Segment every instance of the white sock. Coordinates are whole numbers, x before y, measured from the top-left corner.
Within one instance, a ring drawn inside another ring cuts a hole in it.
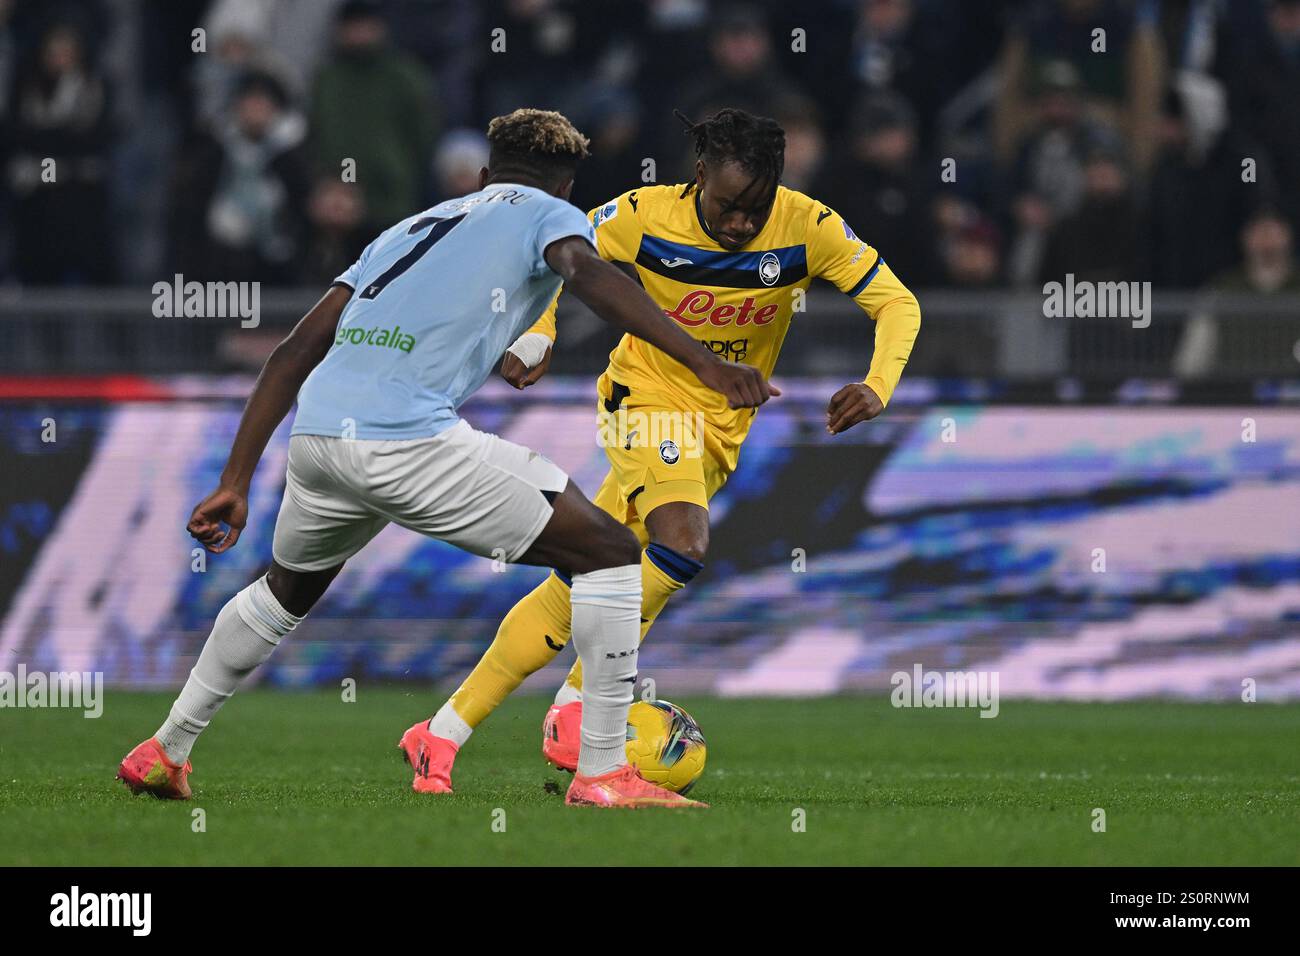
[[[556,693],[554,700],[555,706],[564,706],[570,703],[582,701],[582,692],[580,688],[573,687],[566,681],[559,689]]]
[[[588,777],[608,773],[626,763],[625,748],[628,709],[633,699],[640,630],[641,587],[640,563],[573,575],[571,591],[572,613],[572,639],[583,666],[584,686],[578,773]]]
[[[428,723],[428,729],[435,736],[450,740],[455,744],[458,749],[462,747],[472,734],[473,730],[456,712],[449,701],[442,706]]]
[[[155,735],[170,760],[181,764],[187,759],[197,738],[244,678],[269,657],[282,637],[294,629],[303,618],[287,612],[276,600],[264,575],[229,600],[217,616],[214,626],[184,687],[172,707],[168,718]]]

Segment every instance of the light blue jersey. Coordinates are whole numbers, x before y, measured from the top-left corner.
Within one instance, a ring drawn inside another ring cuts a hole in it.
[[[548,244],[570,235],[595,240],[587,217],[572,204],[532,187],[496,183],[476,193],[441,203],[384,231],[336,281],[355,290],[340,318],[333,346],[303,384],[291,433],[374,439],[407,439],[433,436],[458,422],[457,407],[483,384],[508,347],[535,322],[559,291],[562,279],[546,265],[543,255]]]

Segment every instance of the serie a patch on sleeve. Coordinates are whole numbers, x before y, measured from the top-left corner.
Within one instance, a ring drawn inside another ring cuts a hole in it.
[[[618,209],[618,204],[617,200],[613,200],[597,210],[594,215],[592,221],[592,225],[593,229],[599,227],[602,223],[613,219],[617,215]]]

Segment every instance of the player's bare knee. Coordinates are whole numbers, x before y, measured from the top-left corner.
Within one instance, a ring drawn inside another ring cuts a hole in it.
[[[709,535],[707,527],[702,528],[684,529],[676,533],[651,538],[655,543],[671,549],[675,552],[694,561],[702,564],[706,557],[709,544]]]
[[[320,598],[343,565],[318,571],[304,572],[285,568],[273,561],[267,571],[267,582],[272,594],[282,607],[290,613],[299,616],[305,615]]]
[[[289,602],[294,599],[296,586],[295,573],[272,562],[266,573],[267,581],[273,595],[281,605],[287,607]]]
[[[695,561],[703,563],[707,553],[709,541],[707,533],[702,535],[693,537],[690,541],[681,548],[677,549],[683,555],[690,558]]]
[[[604,531],[607,540],[605,546],[608,563],[603,567],[620,567],[641,563],[641,547],[634,534],[626,527],[611,520]]]
[[[652,542],[694,562],[703,564],[709,545],[709,523],[707,510],[687,502],[671,502],[651,510],[646,519],[646,526]]]
[[[584,570],[601,570],[606,568],[619,567],[640,563],[641,550],[635,536],[629,529],[603,513],[599,513],[600,520],[595,524],[587,538],[586,555],[586,563],[591,565]]]

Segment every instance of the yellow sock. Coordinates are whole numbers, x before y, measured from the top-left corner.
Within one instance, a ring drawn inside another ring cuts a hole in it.
[[[644,641],[648,631],[664,608],[670,596],[682,588],[699,569],[701,565],[661,546],[652,544],[642,554],[641,564],[642,578],[642,602],[640,639]],[[580,691],[582,687],[582,666],[580,660],[575,662],[566,678],[565,685]],[[676,577],[662,569],[651,556],[653,550],[663,560],[664,556],[671,556]],[[688,562],[687,566],[677,562]]]
[[[526,677],[548,664],[571,638],[571,615],[570,588],[553,573],[514,606],[501,623],[493,643],[449,701],[455,711],[472,729],[495,709]]]

